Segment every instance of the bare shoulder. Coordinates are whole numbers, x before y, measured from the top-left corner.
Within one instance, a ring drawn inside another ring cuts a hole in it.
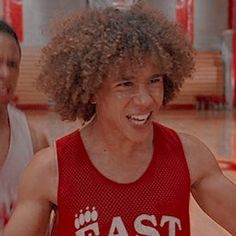
[[[35,153],[40,150],[49,146],[49,139],[47,134],[45,130],[42,130],[38,127],[31,121],[28,121],[29,126],[31,134],[33,146],[34,153]]]
[[[32,160],[25,170],[22,176],[20,187],[20,196],[23,196],[28,193],[33,197],[32,194],[37,198],[43,198],[55,204],[56,204],[57,194],[57,160],[55,152],[54,147],[48,147],[37,152]]]
[[[184,133],[180,133],[178,134],[182,143],[185,155],[188,165],[190,173],[192,186],[193,186],[199,182],[205,177],[219,173],[221,171],[215,158],[213,154],[207,146],[200,140],[196,137],[192,135]]]

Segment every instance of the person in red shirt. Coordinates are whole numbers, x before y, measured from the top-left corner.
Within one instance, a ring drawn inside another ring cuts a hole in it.
[[[41,87],[55,102],[55,108],[63,119],[72,120],[80,119],[85,122],[82,128],[57,140],[54,146],[41,151],[36,156],[27,169],[22,179],[17,206],[3,236],[43,236],[46,231],[51,210],[55,207],[57,216],[56,235],[63,236],[82,235],[118,236],[144,235],[169,236],[190,236],[189,213],[190,192],[205,212],[233,235],[236,235],[236,186],[223,175],[213,155],[201,141],[190,135],[179,133],[156,122],[160,108],[173,99],[180,89],[185,79],[190,77],[194,69],[193,48],[177,25],[167,20],[165,16],[157,10],[150,9],[141,2],[129,8],[118,9],[113,7],[97,10],[86,10],[70,17],[59,23],[50,43],[44,48],[42,71],[38,81]]]

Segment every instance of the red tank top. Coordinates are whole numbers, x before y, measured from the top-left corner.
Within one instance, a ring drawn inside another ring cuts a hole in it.
[[[190,181],[190,177],[182,146],[178,136],[174,131],[159,124],[154,124],[154,150],[153,157],[148,167],[145,172],[137,181],[127,184],[120,184],[110,180],[103,176],[93,165],[89,159],[78,130],[60,139],[56,143],[58,160],[59,176],[58,199],[58,216],[57,235],[62,236],[138,236],[146,235],[149,236],[190,236],[189,213]]]

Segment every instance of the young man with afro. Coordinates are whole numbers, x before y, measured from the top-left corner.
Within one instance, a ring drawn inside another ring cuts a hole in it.
[[[84,235],[117,236],[151,235],[162,236],[190,236],[189,209],[190,192],[203,210],[212,218],[232,234],[236,236],[236,188],[222,173],[213,155],[201,141],[191,135],[179,133],[156,122],[160,107],[173,99],[180,89],[185,79],[190,77],[194,69],[193,49],[177,25],[169,21],[159,11],[151,9],[140,3],[126,9],[117,9],[113,7],[95,10],[87,10],[71,16],[59,24],[51,41],[44,49],[42,70],[39,82],[42,89],[55,100],[56,109],[63,119],[71,120],[82,119],[85,123],[83,128],[61,138],[56,141],[54,146],[39,152],[27,169],[22,179],[17,206],[3,236],[44,236],[51,210],[55,208],[57,213],[56,234],[60,236]]]

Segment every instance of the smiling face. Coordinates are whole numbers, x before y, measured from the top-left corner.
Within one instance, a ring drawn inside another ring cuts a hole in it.
[[[156,66],[154,66],[148,59],[141,68],[137,69],[135,73],[126,73],[122,76],[108,76],[95,96],[96,108],[96,121],[102,129],[119,137],[122,139],[127,139],[134,142],[141,142],[148,137],[153,134],[153,128],[152,123],[153,119],[158,112],[162,104],[164,91],[163,86],[163,78]]]
[[[0,104],[6,104],[13,98],[19,74],[20,54],[19,46],[17,44],[14,38],[6,33],[0,32]]]

